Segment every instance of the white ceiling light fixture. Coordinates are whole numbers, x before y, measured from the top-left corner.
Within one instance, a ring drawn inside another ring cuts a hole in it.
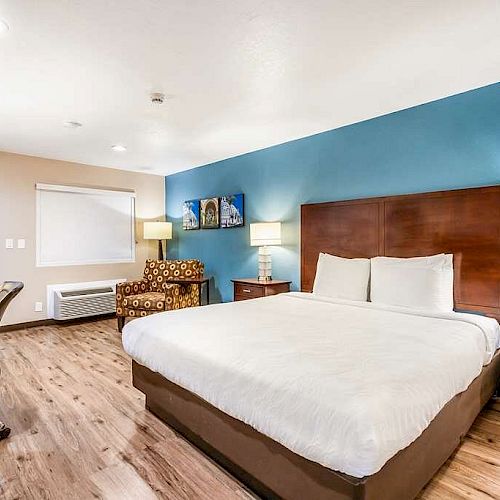
[[[114,144],[116,145],[111,146],[111,149],[116,152],[123,152],[127,151],[127,147],[123,145],[119,144]]]
[[[10,29],[9,24],[8,26],[7,22],[2,19],[0,19],[0,35],[3,35],[8,33]]]
[[[83,126],[81,122],[73,121],[66,121],[63,123],[64,127],[69,128],[75,129],[79,128]]]

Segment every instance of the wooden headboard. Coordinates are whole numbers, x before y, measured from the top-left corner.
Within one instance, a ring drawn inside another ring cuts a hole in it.
[[[354,200],[301,205],[301,291],[312,291],[318,256],[321,251],[348,258],[382,256],[406,257],[431,255],[444,252],[454,254],[455,285],[455,309],[478,311],[500,319],[500,185],[497,186]]]

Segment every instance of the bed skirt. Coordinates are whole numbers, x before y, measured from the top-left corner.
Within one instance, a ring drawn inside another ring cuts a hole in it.
[[[133,384],[146,395],[146,407],[232,474],[253,491],[265,498],[280,498],[296,500],[307,498],[321,499],[392,500],[413,499],[432,477],[458,446],[483,407],[493,394],[500,375],[500,349],[491,362],[471,384],[467,390],[457,395],[444,406],[424,432],[410,445],[391,458],[378,473],[362,478],[357,478],[334,471],[302,457],[244,423],[224,413],[191,392],[182,388],[134,361],[132,365]]]

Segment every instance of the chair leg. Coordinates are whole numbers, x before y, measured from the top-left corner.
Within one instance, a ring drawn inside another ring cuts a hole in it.
[[[125,324],[125,317],[123,316],[117,316],[118,330],[121,334],[123,328]]]
[[[7,427],[4,423],[0,421],[0,440],[4,439],[8,437],[11,431],[11,429]]]

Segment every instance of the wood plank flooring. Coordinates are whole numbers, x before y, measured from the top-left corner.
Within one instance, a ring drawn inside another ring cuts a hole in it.
[[[120,337],[112,320],[59,327],[40,327],[0,334],[0,417],[13,429],[11,437],[0,443],[0,497],[7,499],[196,499],[248,499],[256,498],[239,483],[176,433],[144,409],[144,396],[131,386],[130,360],[121,347]],[[492,402],[478,418],[462,446],[421,493],[421,499],[500,498],[500,403]]]

